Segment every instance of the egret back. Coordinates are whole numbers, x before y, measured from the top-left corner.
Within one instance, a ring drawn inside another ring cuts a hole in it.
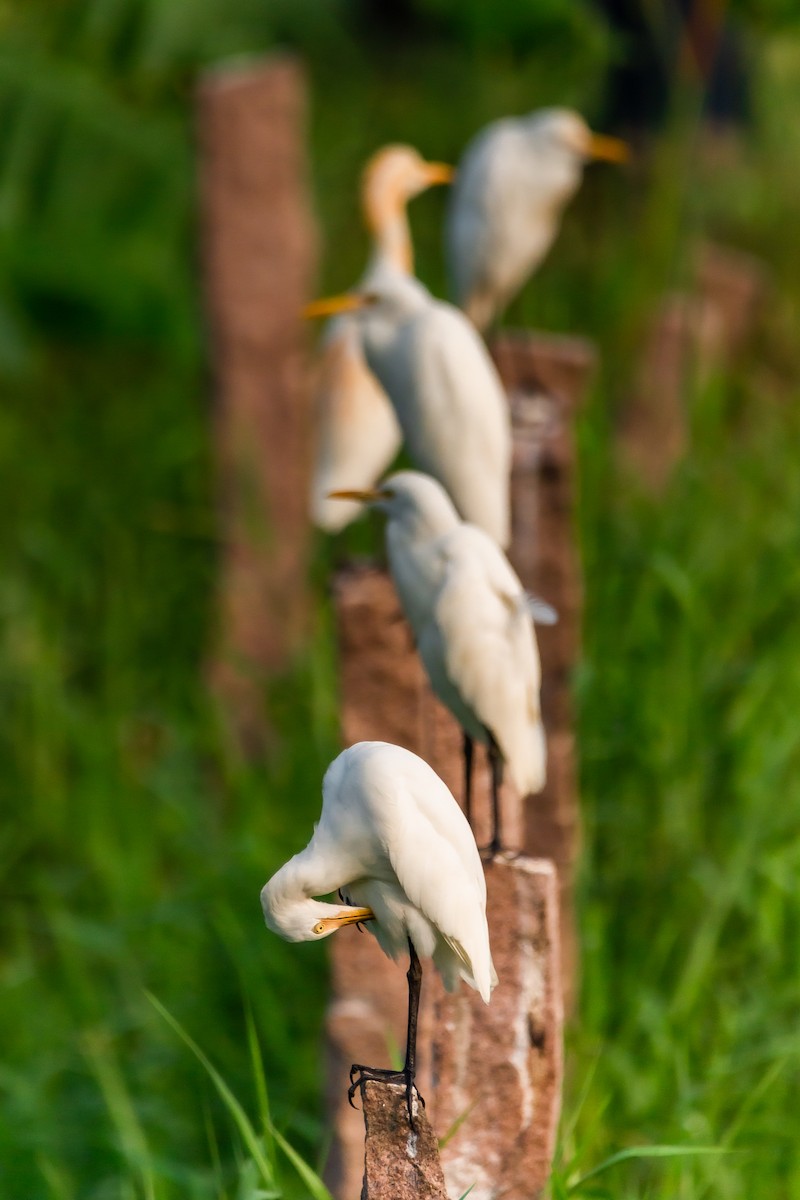
[[[396,322],[366,322],[364,333],[364,346],[368,364],[383,385],[394,406],[410,456],[417,467],[435,478],[443,485],[462,517],[481,527],[501,545],[507,545],[510,537],[509,492],[510,488],[511,430],[508,404],[499,376],[481,339],[461,313],[451,305],[429,299],[423,308]]]
[[[527,117],[502,119],[486,128],[470,143],[462,159],[448,210],[446,233],[448,271],[456,300],[477,327],[483,330],[502,311],[547,254],[557,234],[562,209],[579,185],[582,167],[579,158],[551,141],[543,122]]]
[[[501,551],[479,530],[464,525],[442,539],[445,562],[442,585],[429,619],[418,636],[419,651],[434,689],[470,735],[485,742],[488,730],[498,744],[513,781],[523,795],[541,790],[545,782],[546,748],[539,701],[541,671],[535,633],[522,586]]]
[[[351,901],[371,907],[378,918],[370,928],[391,958],[405,955],[409,935],[421,956],[432,956],[447,986],[453,988],[460,977],[477,989],[488,1003],[493,977],[485,910],[486,888],[481,861],[470,826],[446,785],[421,758],[401,748],[383,742],[357,743],[337,759],[325,778],[323,813],[314,838],[329,839],[355,827],[369,830],[375,849],[360,874],[347,888]]]

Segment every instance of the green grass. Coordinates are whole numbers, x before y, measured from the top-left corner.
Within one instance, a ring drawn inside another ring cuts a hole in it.
[[[0,55],[0,104],[12,129],[0,160],[0,612],[0,681],[2,945],[0,952],[0,1194],[13,1200],[254,1199],[261,1192],[309,1195],[280,1139],[317,1164],[327,1144],[319,1089],[326,964],[322,947],[286,946],[263,929],[257,894],[266,876],[306,839],[319,805],[320,775],[337,748],[334,653],[323,587],[330,548],[319,542],[319,618],[303,657],[269,691],[276,736],[261,761],[244,763],[229,742],[204,682],[217,552],[205,377],[194,281],[186,104],[190,66],[207,56],[176,18],[124,38],[112,23],[137,5],[85,3],[86,20],[38,39],[52,71],[21,72],[16,41]],[[585,843],[579,902],[584,965],[579,1024],[570,1032],[564,1123],[552,1194],[667,1200],[800,1196],[797,1139],[799,948],[800,474],[797,470],[800,242],[793,233],[800,142],[786,115],[797,109],[799,47],[785,37],[760,58],[757,134],[746,156],[724,170],[702,165],[690,132],[676,128],[640,177],[596,168],[567,218],[559,247],[513,310],[514,320],[595,336],[604,367],[581,423],[581,537],[586,577],[585,650],[577,681]],[[570,54],[519,59],[495,46],[456,53],[442,41],[372,52],[348,31],[323,25],[308,32],[314,97],[311,132],[317,205],[331,246],[323,271],[325,289],[349,284],[361,270],[366,244],[354,225],[353,178],[365,155],[386,138],[407,138],[436,158],[454,157],[473,127],[502,112],[560,99],[591,106],[598,94],[601,47],[577,38]],[[684,275],[691,239],[703,230],[764,255],[774,276],[764,327],[748,358],[692,396],[694,447],[661,501],[650,500],[614,470],[611,421],[625,389],[649,304]],[[430,193],[413,204],[420,274],[439,289],[442,194]],[[207,1068],[146,997],[149,991],[207,1059]],[[109,172],[92,205],[75,181]],[[218,46],[239,49],[243,38],[229,25]],[[271,36],[243,4],[242,27]],[[33,78],[29,108],[12,89]]]

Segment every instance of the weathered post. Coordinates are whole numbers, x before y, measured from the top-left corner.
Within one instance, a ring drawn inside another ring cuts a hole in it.
[[[410,1129],[405,1090],[402,1086],[365,1081],[360,1084],[360,1090],[365,1131],[364,1170],[361,1200],[448,1200],[436,1137],[423,1106],[415,1096],[414,1103],[415,1130]]]
[[[547,783],[542,793],[526,801],[524,850],[531,857],[553,860],[558,871],[561,930],[561,957],[565,1006],[570,1012],[576,987],[577,949],[573,888],[580,829],[571,678],[580,654],[582,582],[575,523],[577,484],[575,420],[597,359],[592,344],[581,338],[513,332],[497,338],[491,349],[510,398],[514,431],[514,453],[512,473],[512,542],[510,556],[524,586],[556,608],[558,624],[536,627],[542,663],[542,709],[548,749]]]
[[[696,261],[696,287],[698,294],[717,314],[718,340],[716,351],[718,357],[730,360],[743,349],[757,324],[762,307],[769,290],[769,275],[765,264],[755,256],[735,249],[704,241],[698,249]]]
[[[480,1200],[502,1195],[510,1200],[526,1200],[545,1184],[554,1147],[561,1088],[561,1013],[556,876],[552,865],[520,857],[510,862],[499,859],[487,865],[490,937],[500,982],[488,1007],[465,991],[446,997],[434,971],[425,971],[418,1039],[419,1085],[440,1136],[461,1116],[466,1117],[441,1155],[449,1190],[469,1174]],[[384,572],[364,568],[343,573],[335,585],[341,661],[341,713],[344,744],[371,738],[398,742],[428,760],[460,801],[463,791],[461,734],[455,721],[431,694],[391,583]],[[345,1200],[356,1194],[363,1167],[364,1143],[360,1116],[347,1105],[346,1084],[351,1062],[388,1063],[393,1049],[404,1050],[406,1007],[406,963],[394,964],[385,958],[372,937],[352,930],[332,938],[333,996],[328,1015],[328,1097],[335,1137],[325,1178],[335,1195]],[[480,754],[473,785],[478,841],[489,838],[489,773]],[[522,819],[520,798],[507,785],[500,800],[505,837],[511,845],[521,845]],[[502,1122],[496,1120],[499,1100],[491,1085],[493,1067],[507,1086],[504,1095],[508,1107]],[[486,1164],[487,1148],[478,1129],[489,1112],[495,1124],[491,1167]]]
[[[696,251],[692,284],[687,291],[669,293],[660,303],[646,330],[643,352],[630,395],[621,413],[617,439],[620,462],[652,493],[662,493],[678,463],[687,451],[689,440],[689,415],[687,404],[693,386],[704,381],[713,372],[728,367],[745,345],[754,328],[769,285],[765,266],[751,255],[705,242]]]
[[[448,996],[437,979],[432,990],[432,1084],[427,1098],[431,1119],[441,1138],[455,1129],[441,1153],[451,1196],[469,1195],[477,1200],[528,1200],[540,1194],[550,1175],[561,1105],[563,1008],[559,957],[558,886],[554,865],[546,860],[521,857],[511,863],[497,859],[486,867],[492,950],[501,980],[488,1007],[468,988]]]
[[[219,629],[210,674],[236,731],[248,745],[263,740],[263,684],[271,672],[286,666],[306,630],[309,527],[310,418],[303,331],[298,312],[311,291],[318,242],[308,200],[305,121],[306,89],[303,71],[292,59],[276,57],[243,66],[223,66],[204,75],[197,94],[203,268],[215,383],[214,440],[217,459],[220,534]]]

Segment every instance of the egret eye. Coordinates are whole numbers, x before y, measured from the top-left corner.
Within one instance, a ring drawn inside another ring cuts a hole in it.
[[[312,932],[318,935],[323,933],[325,929],[324,921],[319,921],[313,928]]]

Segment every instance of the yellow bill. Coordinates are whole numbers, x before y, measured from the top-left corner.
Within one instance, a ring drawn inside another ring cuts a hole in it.
[[[321,919],[314,927],[314,933],[319,934],[332,932],[347,925],[376,919],[374,912],[368,907],[345,909],[335,916]]]
[[[631,154],[629,145],[621,139],[605,135],[592,133],[590,138],[588,152],[591,158],[616,163],[624,163],[630,160]]]
[[[349,292],[335,296],[316,300],[304,306],[301,312],[302,317],[308,319],[332,316],[347,312],[360,310],[371,302],[369,298],[357,292]]]
[[[427,162],[425,166],[425,174],[428,181],[431,185],[440,184],[448,184],[452,182],[456,175],[456,168],[449,164],[438,162]]]
[[[332,499],[352,500],[367,503],[389,498],[389,493],[379,489],[369,489],[365,490],[336,490],[328,493],[327,498]]]

